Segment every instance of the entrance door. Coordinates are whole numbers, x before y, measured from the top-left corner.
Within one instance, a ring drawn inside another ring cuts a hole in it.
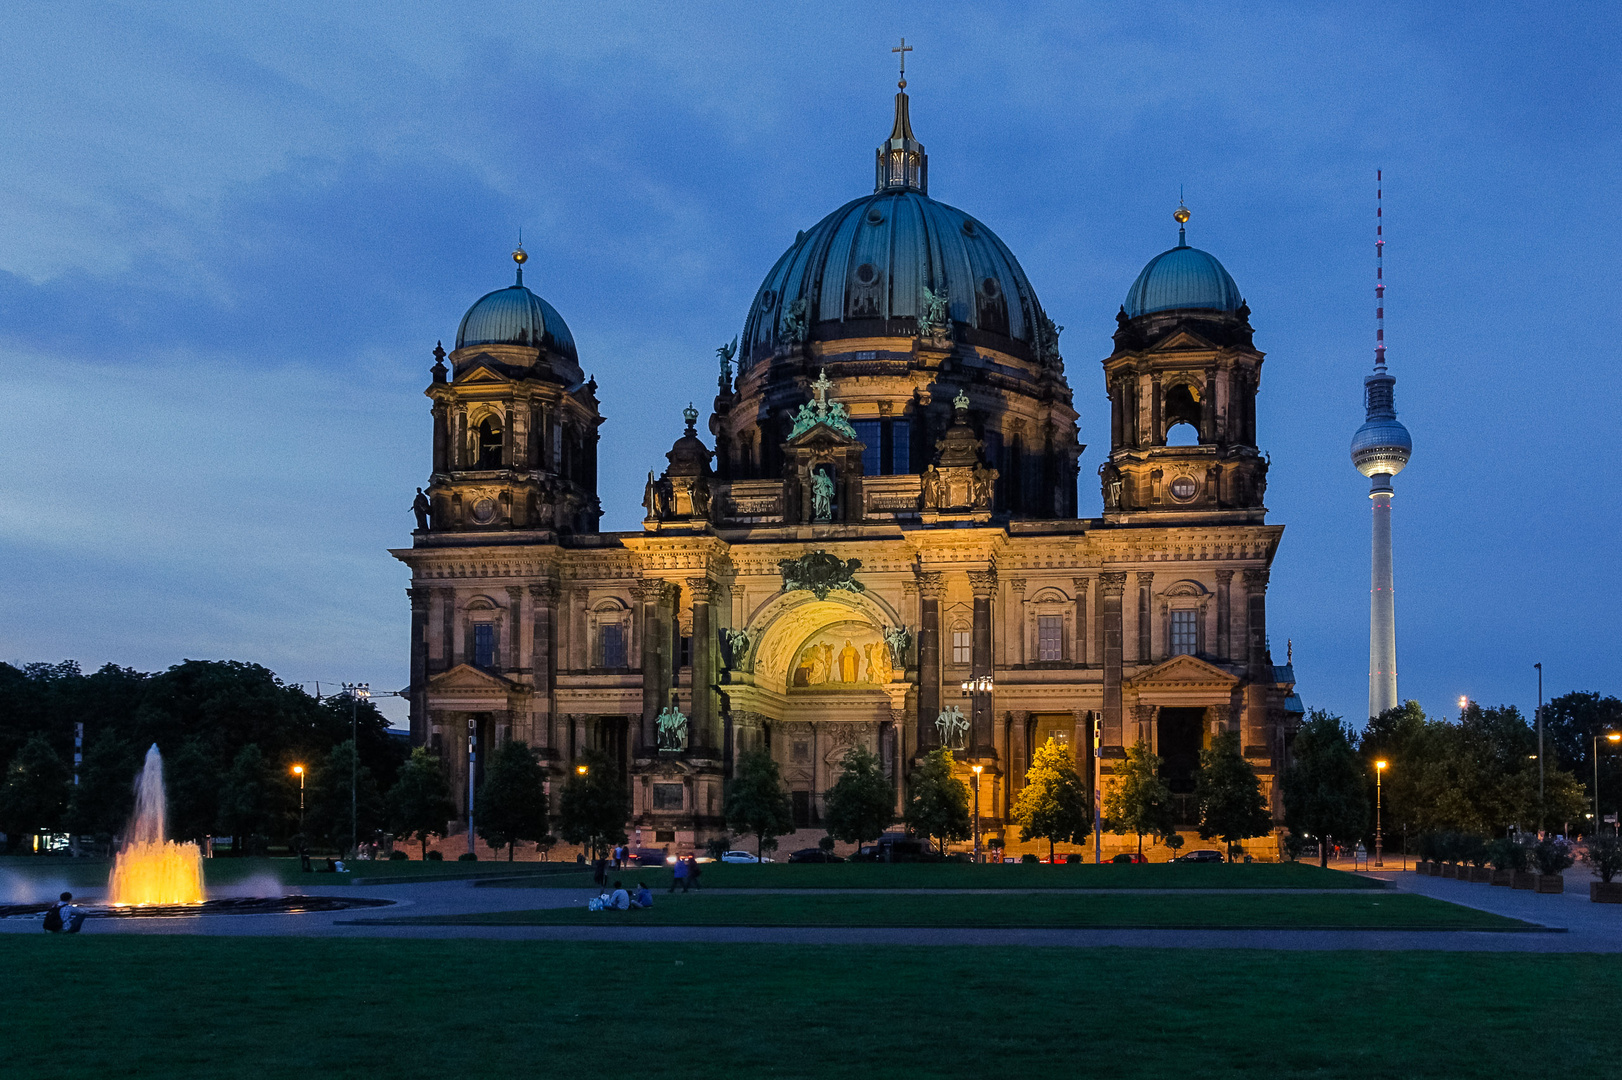
[[[1204,708],[1162,707],[1158,712],[1157,727],[1158,754],[1162,760],[1161,777],[1175,797],[1179,807],[1180,824],[1190,824],[1193,811],[1192,802],[1195,774],[1199,764],[1199,754],[1203,746],[1203,729],[1205,713]]]

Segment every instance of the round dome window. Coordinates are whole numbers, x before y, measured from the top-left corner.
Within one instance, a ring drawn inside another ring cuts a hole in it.
[[[1179,476],[1173,480],[1170,486],[1172,497],[1180,501],[1186,501],[1193,498],[1198,489],[1197,481],[1187,476]]]
[[[995,299],[1000,295],[1000,289],[997,281],[993,278],[988,277],[983,281],[981,286],[983,294],[988,298]]]
[[[966,219],[962,225],[961,230],[965,235],[972,236],[976,236],[976,228],[973,220]]]
[[[763,291],[760,298],[759,304],[761,311],[767,311],[771,310],[775,303],[776,297],[774,291],[769,289]]]
[[[877,206],[873,206],[867,211],[866,218],[869,223],[875,225],[882,224],[885,220],[883,214]]]
[[[857,281],[863,285],[871,285],[878,279],[878,272],[872,264],[868,263],[863,263],[856,270],[855,274]]]

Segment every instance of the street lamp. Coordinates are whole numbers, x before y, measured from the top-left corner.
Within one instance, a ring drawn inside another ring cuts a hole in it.
[[[344,683],[343,688],[350,697],[352,707],[351,804],[351,857],[358,852],[358,703],[370,697],[369,683],[348,684]]]
[[[305,808],[305,767],[300,764],[295,764],[292,768],[292,772],[299,778],[300,788],[299,829],[301,850],[304,842]]]
[[[1376,763],[1377,791],[1376,809],[1375,862],[1376,867],[1383,867],[1383,836],[1381,824],[1381,797],[1383,772],[1388,766],[1388,762],[1380,759]]]
[[[1596,835],[1603,832],[1603,820],[1600,815],[1599,796],[1599,773],[1598,750],[1599,735],[1597,731],[1594,736],[1594,817]],[[1609,732],[1605,734],[1606,740],[1614,744],[1622,741],[1622,733]]]
[[[984,768],[983,764],[975,764],[970,767],[973,775],[974,820],[973,842],[974,862],[978,864],[982,861],[981,854],[980,825],[980,778]]]

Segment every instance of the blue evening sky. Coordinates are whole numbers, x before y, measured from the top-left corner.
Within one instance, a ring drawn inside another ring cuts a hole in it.
[[[1122,297],[1143,262],[1176,241],[1171,212],[1186,189],[1192,243],[1220,256],[1247,296],[1266,364],[1259,410],[1261,444],[1272,456],[1270,519],[1288,525],[1269,592],[1272,651],[1281,662],[1290,638],[1304,700],[1359,719],[1366,707],[1369,500],[1346,455],[1373,349],[1373,173],[1385,169],[1389,354],[1416,453],[1395,498],[1400,691],[1436,712],[1460,696],[1530,706],[1541,659],[1549,692],[1622,689],[1616,653],[1622,379],[1617,372],[1619,85],[1613,9],[1594,4],[476,4],[451,5],[14,3],[0,9],[0,392],[6,407],[0,433],[0,658],[163,667],[187,657],[258,660],[293,682],[407,681],[407,573],[384,549],[409,543],[411,495],[429,468],[429,355],[478,295],[511,282],[510,249],[520,227],[532,256],[526,280],[565,315],[603,400],[604,528],[638,528],[642,480],[679,433],[681,406],[713,397],[716,346],[738,332],[757,284],[798,230],[871,187],[873,146],[889,132],[896,38],[907,36],[914,128],[931,155],[931,195],[975,214],[1010,244],[1056,322],[1081,418],[1083,515],[1101,511],[1096,475],[1109,434],[1099,372]]]

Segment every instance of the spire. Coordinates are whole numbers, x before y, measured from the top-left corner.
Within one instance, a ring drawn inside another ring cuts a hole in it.
[[[516,287],[523,287],[523,282],[522,273],[523,265],[527,260],[528,256],[523,248],[522,243],[521,231],[520,230],[518,243],[516,248],[512,254],[513,261],[517,264],[516,283]]]
[[[876,151],[876,191],[913,189],[927,195],[927,157],[924,147],[914,136],[910,123],[909,99],[906,93],[905,64],[906,53],[913,50],[902,38],[899,46],[893,47],[891,51],[900,55],[900,75],[895,102],[895,116],[891,135]]]

